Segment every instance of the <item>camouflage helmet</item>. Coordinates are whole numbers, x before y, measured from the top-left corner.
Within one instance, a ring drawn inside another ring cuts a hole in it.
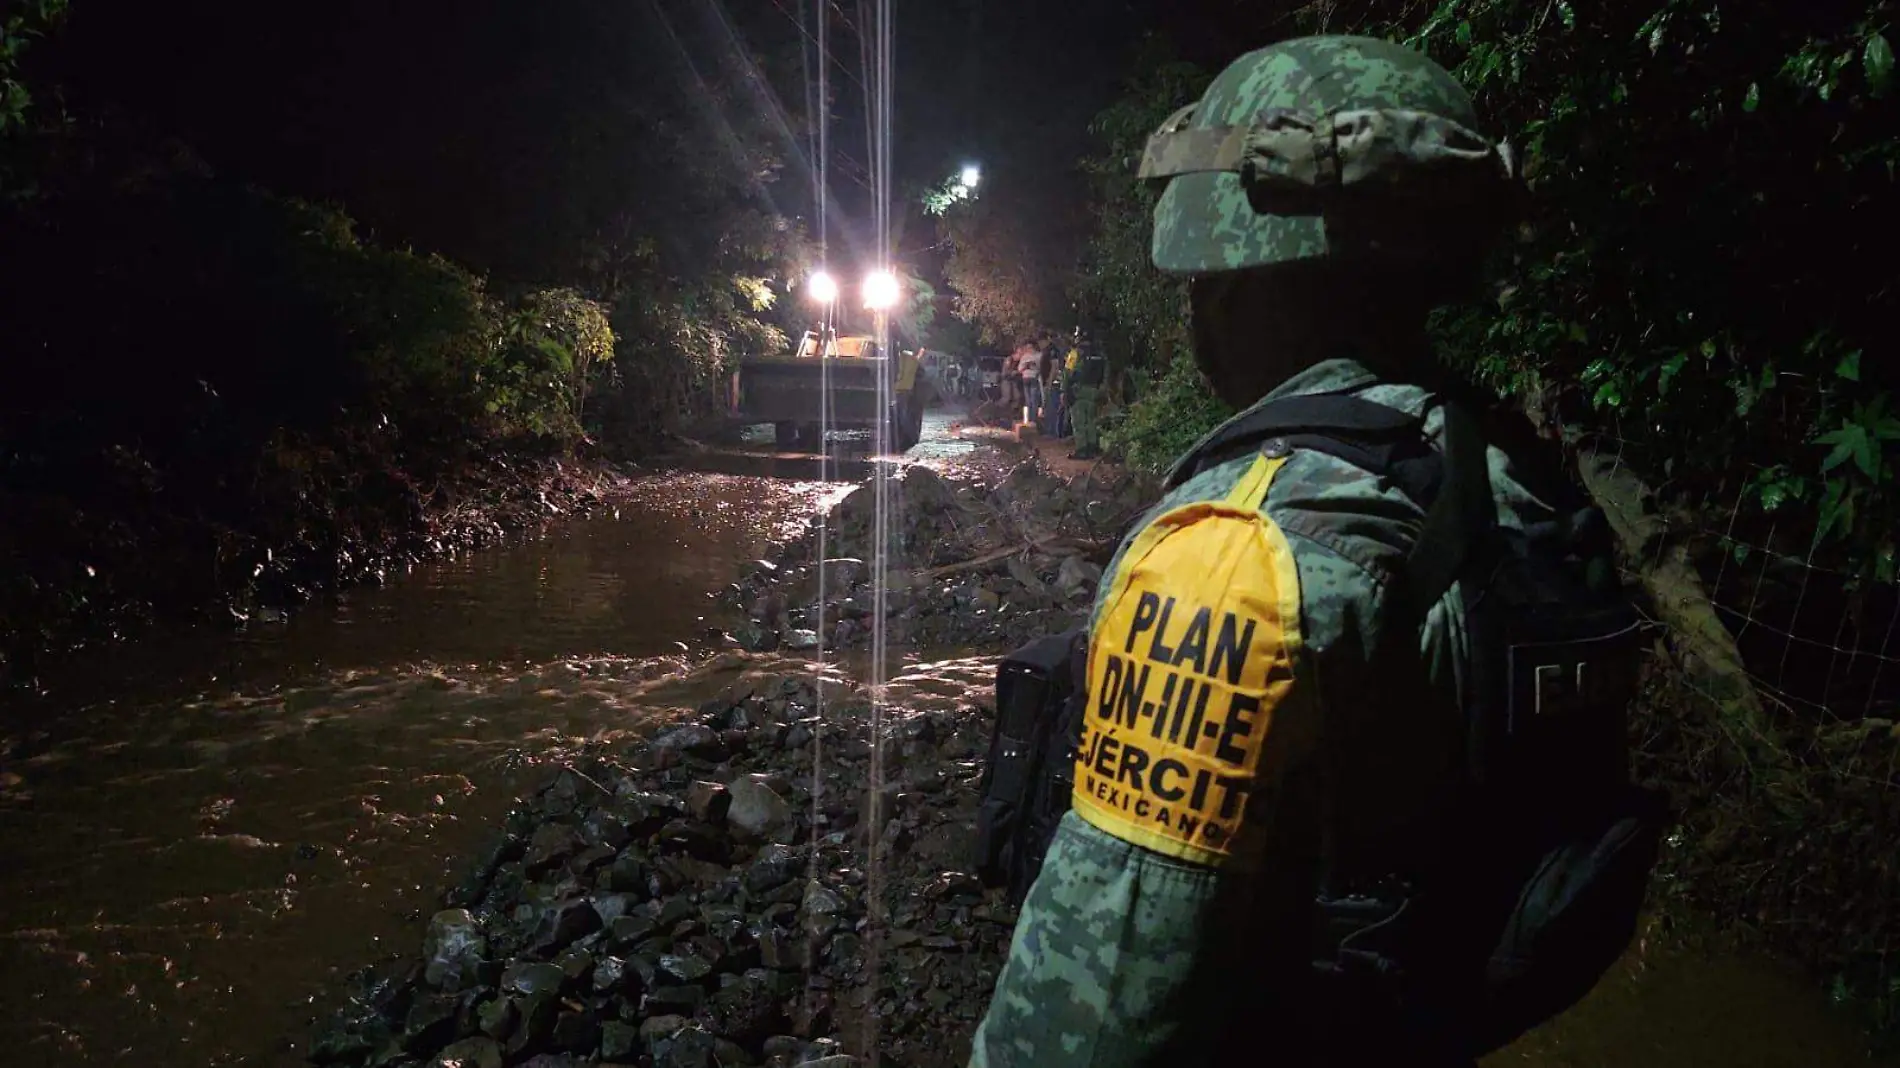
[[[1344,35],[1293,39],[1245,54],[1215,78],[1200,101],[1176,113],[1148,140],[1139,175],[1168,182],[1155,211],[1151,259],[1161,270],[1193,274],[1320,258],[1372,257],[1427,260],[1444,252],[1447,236],[1478,238],[1514,175],[1510,148],[1477,132],[1478,121],[1469,95],[1443,68],[1415,50],[1384,40]]]

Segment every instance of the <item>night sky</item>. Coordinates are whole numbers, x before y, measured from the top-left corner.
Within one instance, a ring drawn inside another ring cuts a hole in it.
[[[80,109],[183,141],[218,173],[285,193],[338,203],[384,240],[440,252],[502,278],[555,274],[569,237],[561,220],[583,212],[584,190],[668,167],[668,161],[609,146],[621,115],[645,107],[696,124],[715,153],[728,117],[744,137],[771,140],[788,165],[766,192],[783,213],[808,217],[812,200],[798,157],[804,148],[800,5],[809,24],[812,0],[349,0],[261,3],[254,0],[76,0],[66,30],[37,57]],[[1160,34],[1184,57],[1219,65],[1241,49],[1285,35],[1284,5],[1236,0],[898,0],[894,188],[938,182],[966,160],[982,163],[990,191],[1036,201],[1055,241],[1081,208],[1075,160],[1089,150],[1087,120],[1110,100],[1145,36]],[[832,0],[833,192],[848,223],[860,226],[868,212],[856,0]],[[738,93],[713,106],[692,88],[700,79],[742,86],[747,70],[746,54],[790,113],[776,117],[766,95]],[[903,242],[910,249],[929,235],[912,233]]]

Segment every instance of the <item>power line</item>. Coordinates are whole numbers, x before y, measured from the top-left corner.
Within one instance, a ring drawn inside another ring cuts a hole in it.
[[[831,55],[823,42],[807,28],[801,15],[796,15],[786,9],[781,0],[770,0],[773,6],[797,28],[806,41],[817,46],[821,56],[829,59],[830,63],[861,87],[863,83],[859,76],[842,61]],[[809,72],[807,78],[809,82]]]

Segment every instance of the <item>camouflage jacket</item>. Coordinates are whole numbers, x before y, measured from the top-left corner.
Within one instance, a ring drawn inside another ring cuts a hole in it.
[[[1460,591],[1454,586],[1418,627],[1386,625],[1387,593],[1424,519],[1420,508],[1383,481],[1330,456],[1297,449],[1279,461],[1249,456],[1203,471],[1168,494],[1125,540],[1098,593],[1091,625],[1088,722],[1076,776],[1075,809],[1065,816],[1020,914],[1009,955],[971,1053],[972,1068],[1093,1068],[1216,1063],[1238,1052],[1272,1065],[1427,1062],[1415,1049],[1341,1046],[1341,1035],[1374,1030],[1366,1020],[1331,1020],[1310,997],[1322,727],[1354,719],[1377,751],[1354,754],[1361,780],[1379,792],[1373,815],[1340,830],[1338,847],[1401,856],[1456,761],[1460,666],[1465,657]],[[1385,383],[1354,360],[1329,360],[1293,377],[1265,399],[1342,390],[1425,417],[1425,434],[1438,446],[1444,420],[1437,398],[1417,387]],[[1494,445],[1487,455],[1500,525],[1519,528],[1550,514],[1518,477],[1517,465]],[[1152,531],[1187,516],[1227,514],[1226,534],[1170,558]],[[1190,612],[1196,583],[1212,599],[1253,612]],[[1239,571],[1221,561],[1236,554],[1260,558]],[[1143,581],[1160,583],[1161,596],[1135,595]],[[1245,774],[1221,777],[1220,755]],[[1147,567],[1200,574],[1142,576]],[[1279,583],[1246,577],[1278,568]]]

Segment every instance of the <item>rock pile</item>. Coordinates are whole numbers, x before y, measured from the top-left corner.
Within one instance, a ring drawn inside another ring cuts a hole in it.
[[[887,488],[884,529],[886,550],[885,609],[887,643],[915,648],[997,652],[1078,624],[1086,618],[1103,570],[1121,536],[1153,497],[1150,488],[1131,478],[1062,480],[1031,460],[1017,466],[995,487],[948,481],[925,467],[911,467]],[[876,610],[874,564],[878,524],[876,488],[867,484],[855,490],[774,559],[760,562],[728,591],[727,607],[750,621],[733,633],[737,643],[752,650],[810,649],[822,643],[835,649],[869,644]]]
[[[1007,945],[1015,914],[968,873],[979,764],[988,736],[988,710],[961,701],[927,710],[886,709],[876,740],[861,694],[827,681],[822,695],[811,674],[778,674],[739,681],[722,696],[622,756],[571,767],[509,817],[504,831],[429,920],[421,956],[355,978],[347,1007],[316,1034],[310,1060],[325,1065],[490,1068],[615,1064],[675,1068],[797,1064],[846,1068],[875,1047],[882,1063],[932,1067],[962,1064]]]

